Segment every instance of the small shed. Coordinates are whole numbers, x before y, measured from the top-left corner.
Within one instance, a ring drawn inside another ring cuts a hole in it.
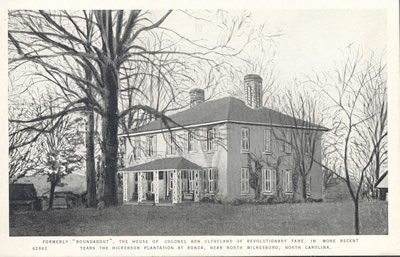
[[[378,198],[383,201],[387,201],[388,199],[388,171],[387,171],[381,175],[375,184],[375,188],[378,189]]]

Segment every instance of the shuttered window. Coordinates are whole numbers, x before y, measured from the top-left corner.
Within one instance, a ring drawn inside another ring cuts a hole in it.
[[[242,168],[241,171],[241,193],[244,194],[248,194],[249,192],[249,169],[247,168]]]
[[[147,136],[147,154],[149,157],[157,155],[156,154],[156,135],[152,135],[154,136]]]
[[[292,151],[292,134],[293,133],[289,132],[286,139],[287,141],[285,143],[285,152],[287,153],[291,153]]]
[[[166,148],[167,146],[166,153],[168,155],[172,155],[176,154],[176,135],[173,133],[168,133],[166,136],[166,142],[167,140]]]
[[[276,178],[276,174],[275,170],[271,169],[262,169],[262,191],[268,193],[270,193],[275,192]]]
[[[249,128],[241,128],[241,151],[244,152],[249,152],[250,145],[250,141]]]
[[[217,168],[207,168],[203,170],[202,181],[203,179],[203,191],[206,193],[215,193],[217,190],[218,172]]]
[[[284,188],[283,186],[285,193],[292,193],[293,189],[292,188],[292,170],[288,169],[289,170],[285,170],[284,175]]]
[[[214,146],[213,147],[214,142],[214,138],[213,129],[211,128],[207,128],[207,151],[209,151],[213,150]]]
[[[195,130],[191,131],[188,131],[187,134],[187,151],[190,152],[197,152],[197,131]]]
[[[271,130],[269,129],[265,129],[264,132],[264,153],[271,153],[272,150],[270,149],[272,148],[271,143]]]

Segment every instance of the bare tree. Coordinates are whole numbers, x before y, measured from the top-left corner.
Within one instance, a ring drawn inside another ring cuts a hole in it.
[[[102,167],[105,183],[103,199],[106,205],[113,205],[117,203],[117,194],[116,177],[118,154],[118,140],[117,136],[119,121],[131,112],[139,110],[150,113],[156,117],[164,117],[165,114],[139,102],[134,102],[127,109],[121,110],[119,95],[123,85],[127,83],[122,71],[127,68],[132,68],[149,66],[158,68],[158,74],[169,87],[173,85],[173,77],[188,77],[184,69],[180,72],[165,63],[174,58],[196,59],[210,66],[228,62],[222,58],[237,56],[241,51],[234,51],[229,45],[235,32],[239,31],[240,26],[236,25],[228,32],[225,39],[220,42],[215,46],[203,46],[197,42],[189,39],[175,31],[161,26],[173,11],[151,13],[143,10],[122,11],[19,11],[9,11],[9,29],[8,34],[10,50],[9,64],[12,70],[18,69],[22,66],[35,64],[42,70],[48,70],[52,74],[56,74],[57,79],[51,78],[58,86],[64,95],[68,95],[68,102],[60,112],[47,117],[40,117],[30,122],[62,117],[72,112],[92,110],[101,117]],[[147,43],[152,36],[163,31],[170,45],[161,45]],[[140,93],[140,89],[136,85],[132,85],[132,92]],[[162,59],[157,56],[171,55],[166,59]],[[253,40],[253,35],[249,34],[247,41]],[[177,48],[178,43],[185,42],[184,46]],[[129,72],[124,73],[129,77],[133,73]],[[162,66],[155,60],[163,62]],[[87,74],[81,75],[83,69]],[[240,24],[240,19],[234,23]],[[26,120],[17,122],[29,122]]]
[[[282,111],[291,117],[291,120],[295,128],[287,131],[279,138],[278,133],[274,133],[276,136],[286,143],[291,145],[295,170],[300,176],[301,182],[301,195],[304,200],[308,199],[307,190],[307,186],[310,182],[311,171],[315,164],[320,159],[319,152],[321,148],[321,139],[323,132],[327,130],[326,128],[322,127],[323,119],[318,98],[303,88],[304,89],[300,89],[302,86],[295,80],[295,90],[287,90],[285,94],[280,100]]]
[[[332,134],[326,139],[331,143],[327,144],[332,148],[330,158],[335,159],[336,167],[324,167],[344,179],[354,204],[354,214],[355,234],[360,234],[359,207],[359,202],[367,171],[376,159],[376,154],[380,149],[387,137],[386,122],[386,117],[387,111],[381,111],[386,109],[386,96],[382,96],[382,102],[378,103],[375,107],[365,111],[366,106],[371,104],[368,96],[373,92],[372,89],[386,88],[385,70],[385,66],[382,62],[374,60],[373,55],[366,57],[359,51],[348,48],[348,51],[343,62],[339,63],[332,73],[328,73],[323,76],[318,75],[308,81],[318,87],[331,102],[330,112],[332,115]],[[375,119],[379,120],[374,127],[378,127],[382,133],[378,133],[373,138],[368,132],[370,124]]]

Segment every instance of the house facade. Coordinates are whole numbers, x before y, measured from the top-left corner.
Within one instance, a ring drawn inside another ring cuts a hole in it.
[[[294,118],[262,106],[262,78],[252,74],[245,76],[244,83],[246,99],[242,100],[234,97],[227,97],[210,101],[204,101],[204,91],[197,89],[191,91],[190,95],[191,105],[188,109],[170,116],[168,120],[156,120],[119,137],[124,141],[125,153],[125,167],[119,171],[123,178],[123,203],[181,203],[187,201],[197,202],[206,199],[218,199],[222,201],[231,201],[239,199],[261,198],[269,198],[273,197],[290,198],[301,196],[301,187],[306,186],[308,198],[322,199],[322,168],[318,165],[314,164],[307,174],[306,185],[302,185],[297,169],[299,153],[299,145],[305,149],[300,149],[307,161],[311,163],[311,157],[318,162],[321,158],[321,148],[320,136],[315,136],[311,147],[310,133],[320,135],[327,129]]]

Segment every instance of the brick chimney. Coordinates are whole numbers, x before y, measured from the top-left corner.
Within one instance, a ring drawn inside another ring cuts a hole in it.
[[[191,90],[190,89],[189,95],[190,93],[190,107],[193,107],[199,104],[204,102],[205,100],[205,93],[203,89],[195,88]]]
[[[263,98],[262,91],[262,79],[259,75],[255,74],[249,74],[244,77],[244,85],[245,99],[246,105],[254,109],[256,109],[262,107],[263,103],[262,98]]]

